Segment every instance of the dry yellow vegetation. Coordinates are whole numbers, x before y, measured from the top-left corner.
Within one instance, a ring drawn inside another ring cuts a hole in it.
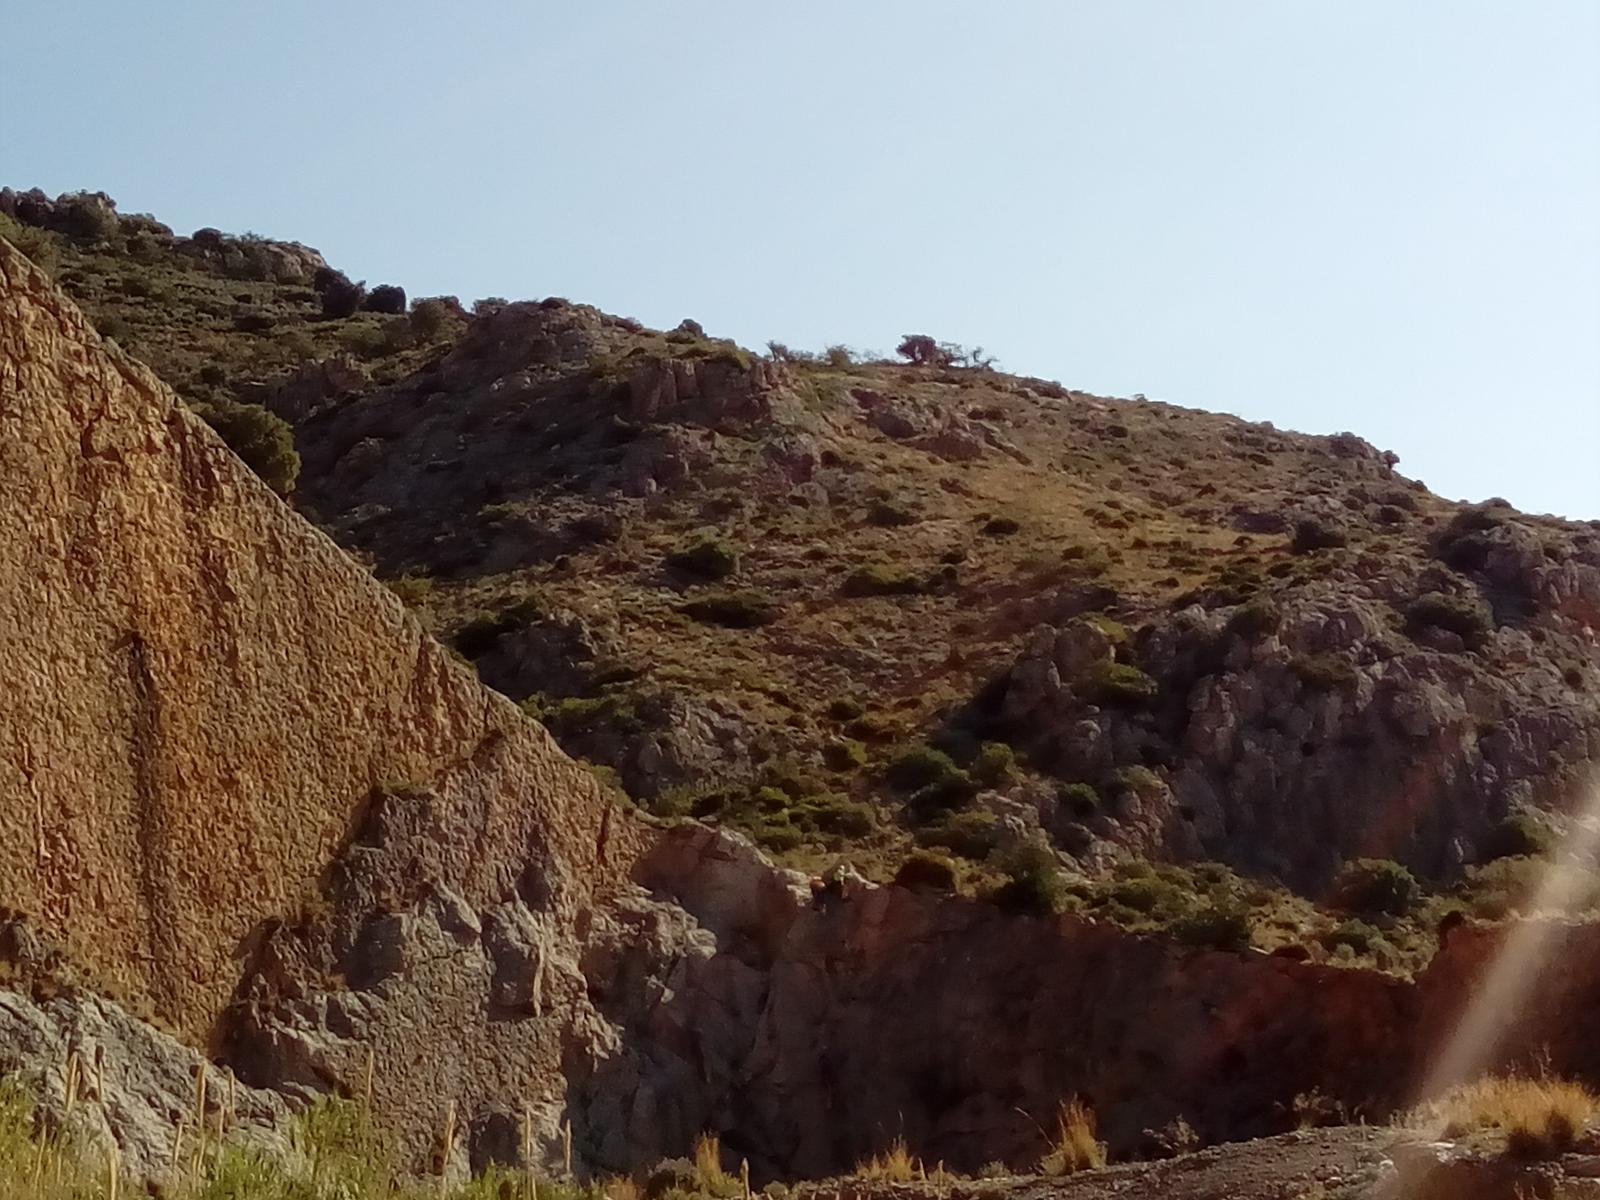
[[[1570,1150],[1585,1125],[1600,1113],[1600,1097],[1578,1082],[1541,1075],[1488,1076],[1453,1089],[1438,1099],[1422,1104],[1407,1114],[1403,1124],[1430,1136],[1456,1139],[1484,1133],[1504,1135],[1507,1153],[1518,1158],[1550,1158]]]
[[[1077,1097],[1061,1105],[1057,1115],[1057,1127],[1050,1149],[1041,1160],[1039,1167],[1042,1174],[1058,1176],[1105,1166],[1107,1161],[1106,1145],[1097,1139],[1097,1122],[1094,1110]]]

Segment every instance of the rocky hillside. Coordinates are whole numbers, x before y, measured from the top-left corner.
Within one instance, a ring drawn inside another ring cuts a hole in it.
[[[388,589],[286,505],[147,367],[109,340],[22,255],[0,242],[0,661],[11,684],[0,701],[0,901],[22,913],[0,944],[14,986],[65,992],[44,1014],[0,1001],[47,1048],[146,1015],[284,1103],[366,1090],[415,1171],[559,1157],[565,1121],[581,1168],[629,1169],[682,1152],[706,1129],[764,1178],[836,1173],[902,1135],[920,1155],[962,1168],[1038,1161],[1049,1114],[1070,1095],[1091,1101],[1114,1154],[1153,1152],[1180,1118],[1207,1142],[1277,1132],[1314,1113],[1382,1115],[1402,1102],[1500,936],[1454,917],[1443,950],[1414,980],[1307,959],[1422,967],[1435,916],[1392,862],[1341,874],[1336,913],[1315,906],[1341,858],[1401,858],[1441,890],[1464,875],[1472,902],[1509,904],[1596,747],[1594,632],[1600,588],[1596,529],[1437,500],[1352,435],[1320,439],[969,368],[756,356],[687,326],[663,335],[564,301],[486,306],[454,330],[392,313],[344,316],[252,281],[313,342],[357,321],[410,329],[390,377],[338,360],[235,381],[225,357],[204,405],[269,405],[292,422],[301,465],[294,502],[392,585]],[[106,325],[151,261],[197,296],[239,268],[119,216],[55,228],[81,199],[19,228]],[[1565,931],[1569,968],[1503,1055],[1549,1049],[1560,1067],[1600,1072],[1574,1018],[1600,995],[1589,926]],[[196,307],[150,307],[130,346],[155,362],[192,339],[219,353],[270,333],[204,323]],[[803,866],[846,856],[897,887],[843,873],[825,888],[770,864],[733,826]],[[456,1155],[432,1161],[444,1104],[462,1121]]]
[[[294,503],[383,579],[491,685],[543,721],[563,746],[652,812],[731,825],[802,868],[848,859],[873,879],[890,879],[917,844],[950,857],[956,887],[985,891],[1008,849],[1046,843],[1078,879],[1074,902],[1136,929],[1185,915],[1181,899],[1129,897],[1100,885],[1117,862],[1221,863],[1252,879],[1257,944],[1299,941],[1320,958],[1330,925],[1295,895],[1322,902],[1347,860],[1391,859],[1485,913],[1505,906],[1498,881],[1474,884],[1478,864],[1547,839],[1600,750],[1600,528],[1438,499],[1354,434],[1316,438],[1162,404],[1098,397],[925,353],[922,365],[856,361],[849,353],[756,355],[686,323],[667,334],[557,298],[535,303],[424,301],[399,314],[392,287],[362,293],[307,248],[205,231],[179,238],[149,218],[120,217],[106,198],[0,194],[0,211],[93,317],[214,420],[219,406],[289,423],[300,464]],[[1393,960],[1413,962],[1429,940],[1424,929],[1391,935]]]

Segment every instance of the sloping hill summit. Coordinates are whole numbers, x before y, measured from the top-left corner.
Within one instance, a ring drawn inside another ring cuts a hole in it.
[[[1,192],[0,252],[0,657],[6,665],[0,878],[13,1062],[59,1099],[61,1066],[38,1055],[114,1026],[237,1072],[261,1120],[319,1093],[365,1094],[416,1170],[429,1170],[445,1102],[464,1131],[434,1168],[561,1158],[564,1126],[582,1169],[627,1170],[678,1153],[709,1129],[764,1178],[840,1172],[897,1137],[956,1168],[1038,1161],[1047,1118],[1070,1096],[1091,1100],[1113,1153],[1141,1153],[1179,1119],[1206,1141],[1289,1128],[1304,1096],[1377,1118],[1403,1102],[1600,756],[1600,527],[1440,500],[1354,434],[1319,437],[1007,375],[933,339],[907,338],[901,362],[737,348],[687,322],[667,334],[563,300],[473,305],[352,284],[307,248],[203,230],[185,239],[100,197]],[[1600,988],[1590,953],[1546,993],[1508,1056],[1541,1045],[1572,1070],[1600,1069],[1568,1021]],[[156,1166],[163,1113],[149,1104],[95,1128]],[[113,1076],[154,1051],[97,1041]]]

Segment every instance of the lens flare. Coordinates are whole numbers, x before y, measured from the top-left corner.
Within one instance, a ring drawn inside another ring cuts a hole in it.
[[[1600,846],[1600,775],[1590,781],[1570,830],[1548,860],[1537,886],[1523,909],[1523,919],[1514,921],[1451,1034],[1435,1060],[1416,1099],[1435,1099],[1454,1087],[1469,1083],[1491,1066],[1505,1036],[1548,964],[1550,954],[1561,933],[1560,917],[1571,910],[1590,880],[1582,870],[1562,869],[1567,863],[1588,864]]]

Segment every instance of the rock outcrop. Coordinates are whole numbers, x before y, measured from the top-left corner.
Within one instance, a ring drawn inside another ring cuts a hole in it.
[[[0,1075],[27,1094],[51,1122],[68,1129],[79,1147],[94,1160],[115,1152],[127,1172],[139,1179],[160,1180],[170,1173],[174,1163],[185,1163],[199,1139],[196,1109],[199,1073],[206,1073],[205,1137],[214,1144],[218,1137],[280,1155],[286,1151],[284,1127],[290,1108],[277,1093],[241,1086],[228,1070],[209,1064],[201,1055],[103,998],[82,992],[65,992],[38,999],[18,991],[0,989]]]
[[[1144,855],[1223,860],[1315,893],[1349,857],[1393,857],[1434,878],[1448,878],[1480,857],[1499,822],[1516,811],[1561,810],[1569,806],[1600,755],[1600,711],[1594,701],[1600,654],[1587,600],[1600,573],[1600,539],[1559,539],[1507,519],[1484,538],[1480,560],[1458,571],[1428,560],[1397,558],[1375,573],[1325,574],[1247,603],[1219,603],[1214,595],[1153,619],[1116,645],[1103,615],[1077,616],[1037,629],[1005,677],[1000,718],[1060,778],[1098,785],[1107,802],[1093,823],[1096,834]]]

